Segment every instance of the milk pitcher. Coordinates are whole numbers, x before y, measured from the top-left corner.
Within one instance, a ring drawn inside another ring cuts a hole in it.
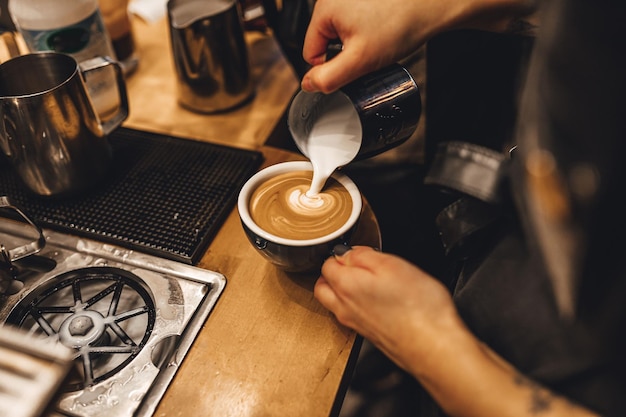
[[[239,3],[235,0],[169,0],[167,5],[171,46],[177,78],[178,102],[184,107],[193,111],[204,113],[211,113],[229,110],[243,103],[252,96],[254,90],[250,74],[247,47],[244,37],[243,23]]]
[[[123,76],[119,64],[106,58],[97,57],[83,62],[79,65],[75,59],[68,55],[54,52],[42,52],[24,55],[8,60],[0,65],[0,149],[26,186],[35,193],[44,196],[59,195],[84,189],[102,178],[108,170],[112,157],[112,150],[106,137],[128,117],[128,102]],[[87,91],[83,77],[111,69],[115,69],[119,99],[119,107],[103,121],[97,114]]]
[[[302,153],[314,162],[322,162],[332,157],[337,168],[352,161],[371,157],[397,146],[406,141],[416,130],[421,113],[421,98],[418,86],[408,71],[398,63],[363,76],[333,93],[328,94],[300,91],[293,99],[288,112],[288,126],[296,145]]]

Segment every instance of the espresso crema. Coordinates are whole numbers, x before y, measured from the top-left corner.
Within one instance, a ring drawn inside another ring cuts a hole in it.
[[[250,214],[254,222],[260,227],[269,233],[283,238],[299,240],[313,239],[327,235],[337,230],[349,219],[353,206],[351,196],[347,189],[334,179],[330,178],[321,192],[312,197],[305,195],[311,186],[312,176],[312,171],[295,171],[277,175],[263,183],[255,190],[250,200]]]

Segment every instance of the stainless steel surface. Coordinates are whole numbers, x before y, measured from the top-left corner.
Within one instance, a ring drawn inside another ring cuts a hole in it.
[[[254,91],[250,73],[247,48],[244,38],[243,23],[239,3],[235,0],[169,0],[167,5],[170,36],[174,62],[177,76],[178,98],[180,104],[193,111],[209,113],[227,110],[241,104],[251,97]]]
[[[3,327],[0,331],[0,417],[38,417],[44,412],[70,367],[72,356],[71,350],[56,343],[40,343],[24,333],[14,329]]]
[[[10,220],[30,228],[34,231],[35,235],[32,239],[13,246],[14,247],[7,247],[0,240],[0,294],[4,293],[10,289],[14,284],[16,272],[13,262],[36,253],[40,251],[45,245],[45,239],[43,235],[43,231],[35,224],[18,208],[12,204],[6,196],[0,196],[0,215],[3,212],[10,212],[18,220]]]
[[[99,57],[79,65],[73,58],[64,54],[48,52],[23,55],[0,64],[0,148],[26,185],[34,192],[41,195],[53,195],[78,190],[91,185],[108,172],[112,154],[106,136],[128,116],[128,108],[124,80],[118,64]],[[117,111],[105,121],[100,120],[89,97],[82,77],[100,77],[110,66],[116,70],[120,101]]]
[[[74,364],[55,404],[56,412],[63,415],[88,416],[151,416],[199,331],[209,315],[225,286],[226,280],[221,274],[86,239],[44,230],[46,245],[39,253],[15,262],[18,284],[0,296],[0,324],[18,327],[45,343],[57,343],[73,349]],[[33,237],[24,233],[24,224],[3,219],[0,223],[0,242],[7,247],[17,247]]]
[[[36,237],[19,246],[9,248],[5,247],[6,253],[8,256],[8,262],[16,261],[39,252],[45,245],[45,238],[42,229],[31,220],[17,207],[12,204],[6,196],[0,196],[0,210],[6,210],[13,211],[18,217],[18,222],[22,223],[27,227],[31,227]]]

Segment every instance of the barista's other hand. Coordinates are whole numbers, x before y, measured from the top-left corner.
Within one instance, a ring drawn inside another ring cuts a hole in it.
[[[342,255],[329,258],[324,264],[314,290],[315,297],[336,316],[341,323],[355,330],[373,343],[400,366],[406,369],[411,367],[410,363],[433,346],[442,332],[448,331],[451,327],[462,326],[448,290],[438,281],[407,261],[393,255],[382,253],[368,247],[355,247]],[[415,351],[424,348],[424,352]]]
[[[534,415],[537,397],[550,407],[542,408],[546,416],[598,416],[588,410],[577,406],[569,399],[557,396],[529,380],[521,379],[520,372],[479,341],[465,326],[456,311],[448,292],[441,283],[409,263],[399,258],[364,247],[356,247],[344,254],[329,258],[322,267],[322,274],[315,286],[314,294],[322,304],[332,311],[340,322],[352,328],[373,343],[394,362],[417,378],[448,415],[463,416],[519,416]]]

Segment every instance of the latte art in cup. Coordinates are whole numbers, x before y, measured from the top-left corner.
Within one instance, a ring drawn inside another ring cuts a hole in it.
[[[265,167],[246,181],[239,193],[237,204],[239,216],[246,236],[254,249],[268,261],[284,271],[297,273],[318,271],[337,244],[350,245],[357,230],[363,207],[362,195],[355,183],[343,173],[335,172],[322,190],[319,199],[307,199],[306,194],[310,187],[313,174],[313,167],[311,161],[288,161]]]
[[[269,233],[287,239],[304,240],[317,238],[330,234],[344,225],[352,213],[352,199],[346,188],[333,178],[328,180],[323,190],[315,196],[309,197],[305,194],[311,186],[312,176],[312,171],[295,171],[283,173],[269,179],[257,188],[250,199],[250,213],[253,220],[257,225]]]

